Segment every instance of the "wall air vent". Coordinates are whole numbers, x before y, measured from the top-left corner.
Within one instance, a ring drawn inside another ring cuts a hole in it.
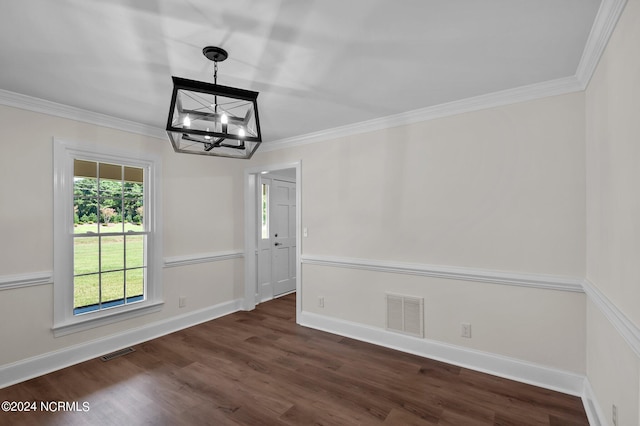
[[[132,347],[128,347],[105,355],[99,358],[103,361],[109,361],[115,358],[131,353],[135,351]]]
[[[392,331],[419,337],[424,337],[424,298],[399,295],[386,293],[386,329]]]

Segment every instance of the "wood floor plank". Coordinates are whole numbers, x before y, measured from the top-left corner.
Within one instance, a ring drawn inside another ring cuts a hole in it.
[[[299,326],[295,322],[295,293],[260,305],[254,311],[236,313],[137,345],[133,353],[105,362],[95,359],[0,390],[0,400],[41,402],[54,401],[88,403],[91,409],[86,412],[65,411],[47,412],[0,413],[0,425],[143,425],[391,425],[514,425],[575,426],[588,424],[580,398],[570,396],[332,334]]]

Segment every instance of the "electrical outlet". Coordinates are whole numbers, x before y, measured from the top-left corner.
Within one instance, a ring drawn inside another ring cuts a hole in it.
[[[461,323],[461,336],[467,338],[471,338],[471,324],[469,323]]]
[[[318,300],[318,307],[323,308],[324,308],[324,297],[319,297]]]
[[[182,308],[186,307],[186,303],[187,303],[186,297],[179,297],[179,308]]]
[[[612,420],[613,426],[618,426],[618,409],[616,405],[614,403],[612,406]]]

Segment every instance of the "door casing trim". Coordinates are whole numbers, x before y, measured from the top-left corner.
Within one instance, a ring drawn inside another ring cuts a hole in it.
[[[258,281],[257,268],[257,224],[255,219],[258,211],[256,192],[257,188],[257,176],[263,172],[273,172],[278,170],[295,168],[296,174],[296,323],[300,322],[302,307],[302,285],[301,258],[302,244],[301,240],[302,182],[301,170],[302,166],[302,159],[294,162],[268,164],[244,169],[244,294],[243,309],[247,311],[254,310],[257,303],[255,296]]]

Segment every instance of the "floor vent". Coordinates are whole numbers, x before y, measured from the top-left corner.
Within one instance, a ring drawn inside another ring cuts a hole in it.
[[[103,361],[109,361],[113,359],[136,351],[132,347],[128,347],[105,355],[99,358]]]
[[[386,329],[392,331],[398,332],[418,337],[424,337],[424,298],[406,296],[386,293]]]

